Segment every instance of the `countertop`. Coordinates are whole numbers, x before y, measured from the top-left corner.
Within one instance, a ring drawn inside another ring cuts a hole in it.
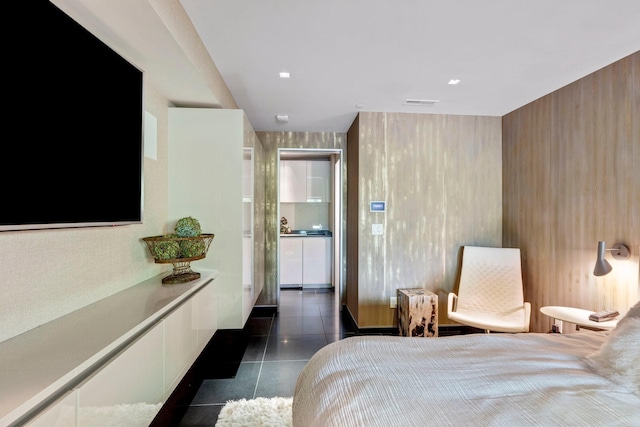
[[[292,233],[281,233],[280,236],[283,237],[332,237],[332,232],[328,230],[292,230]]]

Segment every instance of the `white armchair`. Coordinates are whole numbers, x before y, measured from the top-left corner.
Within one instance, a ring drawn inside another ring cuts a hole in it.
[[[448,296],[447,307],[448,318],[459,323],[485,330],[487,333],[491,331],[512,333],[529,331],[531,308],[530,302],[524,302],[520,250],[516,248],[500,248],[465,246],[462,253],[462,263],[458,293],[451,292]]]

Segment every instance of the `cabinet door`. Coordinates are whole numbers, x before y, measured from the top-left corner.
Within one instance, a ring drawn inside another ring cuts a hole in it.
[[[303,265],[302,258],[303,253],[302,242],[304,238],[294,237],[287,237],[283,238],[280,238],[280,285],[295,285],[300,286],[302,283]]]
[[[287,202],[298,203],[307,201],[306,188],[306,161],[294,160],[284,160],[280,162],[280,202]]]
[[[194,303],[194,322],[197,332],[197,341],[198,343],[196,353],[199,355],[217,330],[217,294],[216,289],[217,283],[213,282],[207,285],[195,295],[193,299]]]
[[[198,332],[196,327],[193,323],[193,299],[187,301],[174,311],[164,320],[165,326],[165,396],[169,396],[173,391],[188,369],[198,356]]]
[[[76,416],[77,391],[73,390],[66,393],[64,396],[48,407],[33,419],[25,424],[30,427],[49,427],[53,426],[60,427],[77,427]]]
[[[120,418],[119,405],[126,404],[137,404],[140,410],[151,419],[160,408],[159,404],[164,401],[162,389],[163,377],[163,336],[164,328],[161,322],[150,330],[124,350],[115,358],[77,388],[78,396],[78,426],[103,425],[121,425],[113,421]]]
[[[331,284],[331,268],[332,264],[331,247],[331,243],[332,239],[328,237],[309,237],[303,238],[303,285]]]
[[[330,202],[330,162],[327,160],[311,160],[307,161],[306,192],[306,202]]]

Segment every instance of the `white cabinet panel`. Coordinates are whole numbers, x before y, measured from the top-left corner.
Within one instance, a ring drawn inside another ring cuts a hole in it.
[[[167,397],[177,385],[186,371],[197,356],[197,330],[193,325],[192,321],[193,315],[193,299],[186,302],[173,312],[164,320],[165,326],[165,392]]]
[[[285,237],[280,239],[280,285],[324,285],[332,283],[331,271],[332,263],[332,237]]]
[[[307,188],[306,179],[307,175],[306,166],[307,168],[306,161],[300,160],[288,160],[280,162],[280,201],[298,203],[307,201]]]
[[[195,295],[194,299],[194,322],[197,332],[197,355],[201,352],[217,330],[217,299],[216,288],[212,282]]]
[[[326,202],[330,202],[330,162],[325,160],[282,160],[280,163],[280,201],[287,203]]]
[[[170,171],[168,180],[169,218],[175,220],[187,216],[198,218],[204,231],[212,232],[216,235],[206,257],[192,266],[196,272],[198,267],[219,270],[222,278],[217,286],[220,311],[217,325],[221,329],[242,329],[248,319],[253,303],[254,274],[260,277],[265,273],[255,271],[256,265],[252,264],[254,257],[243,257],[243,236],[255,236],[254,221],[263,219],[253,200],[257,155],[261,152],[260,143],[243,111],[238,109],[182,108],[169,108],[168,151],[168,167]],[[251,245],[250,249],[254,252],[256,247]],[[248,259],[251,264],[245,265]]]
[[[280,285],[301,285],[303,272],[302,265],[303,248],[302,243],[303,238],[294,237],[280,238]]]
[[[330,161],[314,160],[312,161],[307,161],[307,165],[306,202],[330,202]]]
[[[329,237],[312,237],[310,238],[303,238],[303,285],[331,284],[331,279],[332,252],[331,243],[332,239]]]
[[[30,427],[49,427],[53,426],[60,427],[76,427],[76,409],[77,391],[69,391],[68,393],[46,409],[34,419],[27,423],[26,425]]]
[[[78,406],[79,426],[98,425],[110,425],[109,421],[118,417],[117,405],[136,404],[144,406],[154,411],[160,410],[159,403],[163,402],[162,380],[163,360],[163,326],[161,322],[124,350],[115,358],[77,388],[78,396]],[[99,423],[98,419],[105,421]]]

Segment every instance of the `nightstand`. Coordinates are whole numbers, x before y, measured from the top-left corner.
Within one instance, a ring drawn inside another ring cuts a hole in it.
[[[618,321],[617,319],[601,322],[597,322],[589,320],[589,315],[593,313],[593,311],[570,307],[556,306],[546,306],[540,308],[540,312],[556,320],[555,325],[558,325],[560,331],[562,331],[562,322],[567,322],[575,324],[579,326],[583,326],[595,329],[609,330],[614,329],[617,325]]]

